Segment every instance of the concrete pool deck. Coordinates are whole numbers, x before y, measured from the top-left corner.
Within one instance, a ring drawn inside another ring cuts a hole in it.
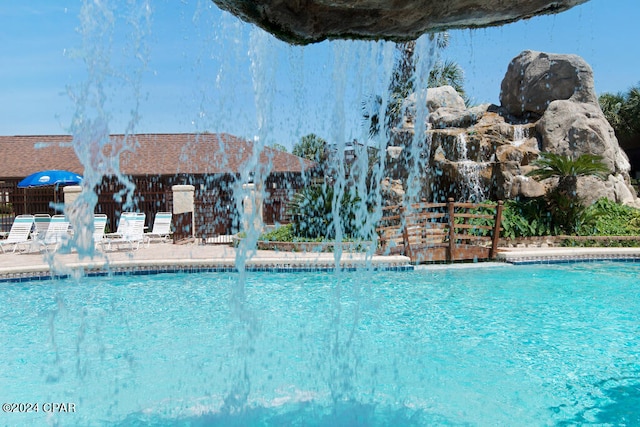
[[[125,251],[97,251],[92,258],[80,258],[76,253],[66,254],[62,253],[44,254],[38,252],[26,253],[10,253],[0,254],[0,280],[25,280],[60,276],[89,274],[162,272],[215,270],[224,271],[236,271],[236,248],[224,245],[213,245],[156,243],[133,252]],[[640,248],[570,248],[551,247],[547,248],[500,248],[497,261],[518,264],[608,260],[640,261]],[[336,263],[334,253],[304,252],[283,252],[264,250],[255,250],[247,259],[246,268],[250,270],[282,271],[299,270],[307,271],[334,270]],[[340,267],[348,269],[362,267],[381,269],[411,269],[409,258],[404,256],[384,256],[378,255],[368,258],[362,253],[352,253],[344,252],[340,260]],[[420,268],[429,268],[428,264]]]

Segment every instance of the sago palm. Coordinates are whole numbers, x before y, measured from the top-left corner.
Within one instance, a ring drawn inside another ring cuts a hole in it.
[[[526,175],[541,179],[558,178],[558,186],[547,194],[546,198],[548,207],[556,226],[569,234],[577,234],[579,230],[588,220],[586,216],[586,208],[577,194],[577,178],[584,176],[595,176],[601,179],[605,179],[609,171],[601,156],[588,154],[584,154],[575,159],[569,156],[565,156],[552,153],[543,153],[532,165],[539,167]]]
[[[536,177],[542,180],[550,178],[558,178],[558,187],[560,191],[575,192],[575,186],[578,177],[587,176],[595,176],[601,179],[606,179],[609,172],[608,168],[603,161],[603,157],[598,155],[586,154],[581,155],[575,159],[569,156],[560,155],[553,153],[542,153],[540,157],[531,164],[539,168],[527,173],[528,176]]]

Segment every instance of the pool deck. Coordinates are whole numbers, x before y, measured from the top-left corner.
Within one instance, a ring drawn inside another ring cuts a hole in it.
[[[37,252],[27,253],[0,253],[0,281],[14,280],[47,279],[53,276],[77,276],[85,274],[114,274],[189,271],[236,271],[237,249],[226,245],[214,245],[155,243],[135,251],[96,251],[93,257],[80,258],[76,253],[67,254],[61,253],[49,254]],[[515,264],[530,264],[606,260],[640,261],[640,248],[500,248],[497,261]],[[256,250],[248,254],[245,266],[246,270],[283,271],[330,271],[335,269],[337,256],[333,253],[306,252],[282,252],[263,250]],[[352,253],[344,252],[339,261],[340,268],[351,269],[364,267],[385,270],[411,269],[409,258],[402,256],[379,256],[367,257],[362,253]]]

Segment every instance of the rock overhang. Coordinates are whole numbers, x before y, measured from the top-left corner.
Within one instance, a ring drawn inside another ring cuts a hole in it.
[[[218,6],[245,21],[257,25],[282,40],[292,44],[308,44],[330,39],[354,39],[403,41],[414,40],[423,34],[438,32],[451,29],[478,28],[501,25],[540,15],[559,13],[589,0],[447,0],[407,0],[400,2],[396,0],[212,0]]]

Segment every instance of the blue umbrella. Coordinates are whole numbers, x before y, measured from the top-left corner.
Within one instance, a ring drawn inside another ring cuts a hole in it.
[[[36,187],[56,185],[76,185],[81,183],[83,179],[82,176],[72,172],[64,170],[49,170],[37,172],[28,176],[18,183],[17,187],[20,188]]]

